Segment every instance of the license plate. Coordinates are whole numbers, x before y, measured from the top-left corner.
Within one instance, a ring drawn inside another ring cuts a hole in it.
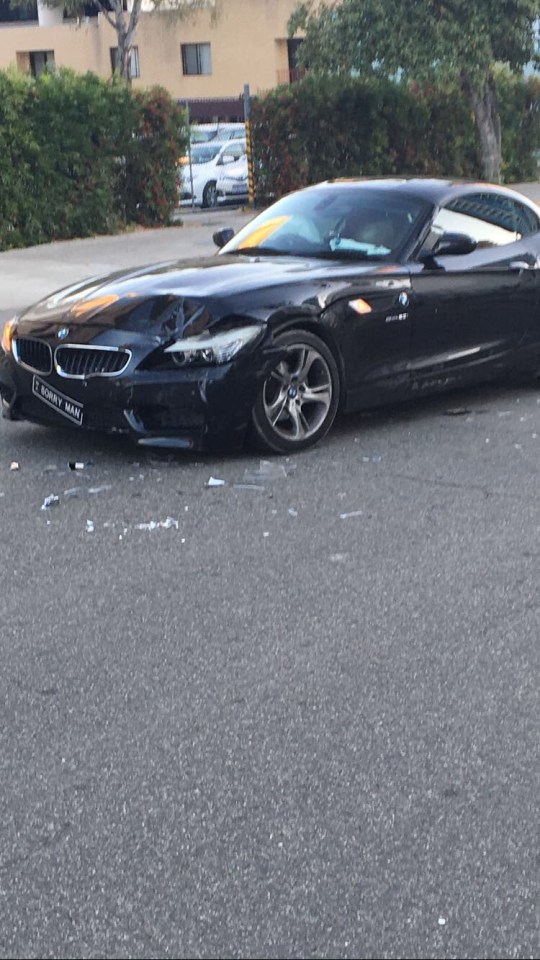
[[[43,402],[71,421],[79,425],[83,424],[83,405],[66,396],[53,388],[34,374],[32,385],[32,391],[35,396]]]

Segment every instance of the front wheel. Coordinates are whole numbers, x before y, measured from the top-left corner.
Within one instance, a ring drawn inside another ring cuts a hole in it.
[[[203,207],[217,207],[217,186],[216,182],[211,181],[205,185],[203,193]]]
[[[274,368],[261,387],[252,412],[255,439],[267,449],[277,453],[291,453],[305,449],[319,441],[329,430],[335,418],[339,404],[340,380],[337,365],[331,350],[319,337],[305,330],[290,330],[276,338],[276,346],[284,348],[287,353]]]

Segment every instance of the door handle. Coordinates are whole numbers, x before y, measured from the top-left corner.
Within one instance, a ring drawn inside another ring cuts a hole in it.
[[[526,270],[530,270],[530,265],[527,261],[521,260],[516,260],[509,263],[509,270],[513,272],[518,272],[520,273]]]

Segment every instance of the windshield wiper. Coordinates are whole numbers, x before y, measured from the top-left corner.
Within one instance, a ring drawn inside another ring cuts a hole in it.
[[[349,249],[337,249],[335,250],[325,250],[318,252],[315,256],[326,259],[343,259],[357,261],[355,260],[363,261],[375,259],[381,259],[381,254],[371,254],[365,251]]]
[[[289,251],[285,251],[275,247],[249,246],[244,246],[228,252],[231,254],[254,255],[261,256],[270,255],[291,255]]]

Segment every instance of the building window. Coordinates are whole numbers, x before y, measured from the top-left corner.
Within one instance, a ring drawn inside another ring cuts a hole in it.
[[[183,75],[208,75],[212,73],[211,52],[211,47],[210,43],[196,43],[192,44],[181,44]]]
[[[133,46],[130,51],[129,72],[130,78],[140,78],[140,68],[138,46]],[[111,66],[113,75],[118,65],[118,47],[110,48]]]
[[[55,62],[54,51],[50,50],[48,51],[30,51],[28,54],[28,69],[32,76],[37,77],[46,72],[54,72],[55,68]]]
[[[0,0],[0,22],[38,21],[37,6],[37,2],[31,2],[28,6],[11,8],[9,0]]]

